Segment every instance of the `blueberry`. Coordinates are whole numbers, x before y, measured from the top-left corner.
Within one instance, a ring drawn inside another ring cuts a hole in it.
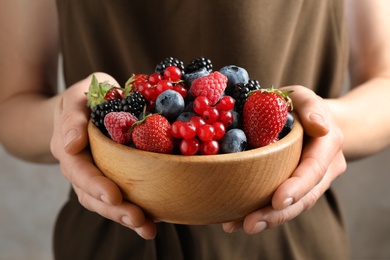
[[[284,126],[278,136],[279,140],[286,136],[291,130],[293,126],[294,122],[294,118],[292,114],[289,112],[288,112],[286,124]]]
[[[157,97],[155,105],[155,111],[165,117],[170,121],[174,120],[177,116],[183,112],[185,105],[185,103],[183,97],[177,91],[171,90],[166,90]]]
[[[183,79],[185,84],[187,87],[191,87],[192,82],[198,78],[205,76],[211,73],[204,67],[191,73],[185,74],[183,74],[182,79]]]
[[[228,79],[227,87],[225,91],[227,95],[231,95],[233,93],[234,87],[237,83],[247,84],[249,80],[249,76],[247,71],[243,68],[235,65],[229,65],[224,67],[223,67],[218,71],[221,73],[225,75]]]
[[[233,115],[233,120],[232,124],[227,128],[230,129],[238,128],[242,129],[242,118],[241,114],[236,111],[233,110],[231,111]]]
[[[176,119],[176,121],[180,121],[187,122],[195,115],[197,114],[193,112],[182,112]]]
[[[245,133],[240,129],[232,129],[228,131],[227,131],[225,135],[220,141],[220,147],[221,153],[232,153],[244,151],[246,148],[247,143],[247,139]]]

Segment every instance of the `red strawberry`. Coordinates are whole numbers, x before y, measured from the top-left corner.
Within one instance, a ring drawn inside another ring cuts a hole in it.
[[[137,117],[130,113],[121,111],[122,112],[111,112],[107,114],[104,118],[104,124],[109,134],[113,140],[119,143],[124,144],[131,142],[132,138],[132,131],[131,127],[134,123],[138,121]]]
[[[248,143],[251,148],[256,148],[270,144],[278,140],[278,135],[286,122],[287,118],[287,112],[292,109],[291,99],[287,96],[292,92],[282,92],[273,88],[268,89],[262,89],[251,92],[244,106],[243,115],[243,129],[247,136]]]
[[[85,93],[87,97],[87,106],[91,108],[91,109],[98,105],[115,98],[122,98],[121,91],[122,89],[111,84],[107,81],[101,82],[99,82],[95,76],[93,74],[92,79],[87,93]]]
[[[227,85],[228,78],[220,72],[216,71],[210,74],[199,78],[193,81],[190,88],[190,92],[194,97],[201,96],[206,96],[209,100],[211,106],[215,105],[221,97]]]
[[[172,152],[174,146],[174,142],[173,138],[171,134],[171,126],[169,122],[166,118],[161,115],[157,114],[153,114],[147,116],[142,120],[136,123],[133,129],[132,136],[133,141],[136,147],[139,149],[147,151],[160,153],[164,153],[168,154]]]
[[[125,84],[125,91],[124,95],[125,97],[129,95],[130,93],[131,92],[136,91],[141,92],[138,90],[138,86],[145,82],[149,82],[148,81],[149,76],[146,74],[133,74],[127,81]]]

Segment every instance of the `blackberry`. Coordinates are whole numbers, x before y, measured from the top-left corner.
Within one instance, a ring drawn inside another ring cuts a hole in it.
[[[122,111],[129,112],[138,117],[139,114],[142,113],[143,109],[146,105],[146,101],[144,97],[138,92],[131,92],[126,98],[122,99],[115,99],[109,100],[105,102],[94,107],[91,112],[91,118],[93,123],[100,129],[103,134],[108,135],[108,133],[104,125],[104,119],[107,114],[111,112],[117,112]]]
[[[94,107],[91,112],[91,119],[94,124],[101,130],[101,132],[107,135],[108,133],[104,125],[104,118],[108,113],[112,112],[116,112],[120,111],[121,107],[121,99],[113,99],[105,102]]]
[[[184,70],[186,74],[187,73],[191,73],[203,68],[206,68],[207,71],[211,72],[213,68],[213,66],[211,60],[207,58],[203,57],[198,57],[200,58],[195,58],[188,63]]]
[[[261,88],[259,82],[256,80],[249,80],[247,84],[240,83],[236,84],[233,91],[232,96],[235,100],[235,109],[238,113],[242,115],[243,108],[247,98],[250,91],[257,90]]]
[[[184,73],[184,63],[181,61],[175,58],[171,57],[167,57],[156,66],[155,71],[156,72],[163,76],[164,72],[165,69],[170,66],[175,66],[179,68],[182,72],[183,75]]]
[[[146,100],[140,92],[134,91],[135,92],[131,92],[129,96],[125,97],[121,102],[121,111],[129,112],[136,116],[137,117],[142,113],[144,108],[147,104]]]

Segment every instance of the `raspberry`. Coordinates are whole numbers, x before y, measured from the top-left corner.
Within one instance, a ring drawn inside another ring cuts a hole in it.
[[[195,58],[188,63],[184,70],[185,70],[185,73],[192,73],[202,68],[206,68],[206,70],[210,72],[212,71],[213,67],[212,63],[210,59],[203,57],[199,57],[201,58]]]
[[[127,112],[110,112],[105,116],[104,120],[104,124],[112,140],[121,144],[126,144],[132,141],[132,136],[131,126],[139,119],[132,114]]]
[[[107,101],[92,108],[91,114],[91,119],[94,125],[98,127],[101,131],[103,134],[108,135],[108,133],[104,125],[104,119],[107,114],[111,112],[117,112],[121,110],[121,99],[113,99]]]
[[[221,97],[227,85],[227,77],[216,70],[215,72],[197,79],[193,82],[190,88],[190,92],[194,97],[203,96],[207,97],[210,101],[210,105],[213,105],[217,103]]]

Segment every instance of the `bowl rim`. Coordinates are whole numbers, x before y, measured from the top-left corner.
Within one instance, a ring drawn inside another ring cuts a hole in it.
[[[113,146],[116,146],[120,149],[134,153],[141,157],[145,156],[158,158],[162,160],[168,160],[172,162],[175,161],[183,163],[187,162],[196,163],[196,162],[203,163],[228,162],[236,160],[242,160],[246,158],[273,153],[287,147],[292,142],[297,141],[303,134],[303,128],[299,118],[296,113],[292,113],[294,117],[294,123],[292,129],[286,136],[274,143],[258,148],[246,150],[241,152],[233,153],[210,155],[192,155],[190,156],[174,154],[167,154],[145,151],[122,144],[117,143],[105,135],[93,124],[91,119],[89,120],[88,127],[88,137],[92,133],[99,139],[103,140]]]

